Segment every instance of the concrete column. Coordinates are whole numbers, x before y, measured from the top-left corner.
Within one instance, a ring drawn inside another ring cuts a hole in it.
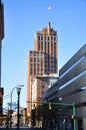
[[[86,130],[86,117],[83,117],[83,130]]]

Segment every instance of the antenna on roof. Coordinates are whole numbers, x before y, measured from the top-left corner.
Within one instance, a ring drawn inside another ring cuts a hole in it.
[[[51,14],[50,15],[50,10],[52,10],[52,6],[48,6],[48,22],[50,22]]]

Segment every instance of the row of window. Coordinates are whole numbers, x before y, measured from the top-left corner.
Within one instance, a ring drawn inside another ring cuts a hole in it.
[[[47,62],[45,61],[45,64],[43,64],[43,62],[38,62],[36,63],[35,61],[33,65],[32,62],[30,63],[31,68],[39,68],[40,67],[42,68],[42,67],[47,67],[50,68],[50,67],[52,68],[57,66],[57,63],[52,61],[52,62],[48,62],[48,64],[46,64]],[[34,66],[33,66],[34,65]],[[41,65],[41,66],[40,66]]]
[[[40,58],[36,57],[38,58],[34,57],[32,58],[31,56],[30,61],[30,62],[34,61],[35,63],[35,61],[40,62],[40,59],[42,61],[46,59],[48,59],[50,61],[54,61],[55,63],[56,59],[57,58],[49,57]]]
[[[51,47],[51,51],[53,48],[55,51],[56,47],[56,42],[52,43],[54,42],[49,43],[51,42],[46,43],[48,42],[42,42],[38,41],[38,50],[47,50],[47,47],[49,51]]]
[[[37,57],[35,56],[39,57],[43,57],[44,55],[43,54],[31,53],[30,52],[30,57]]]
[[[52,40],[56,41],[57,37],[58,36],[54,36],[42,35],[38,35],[38,39],[36,40],[49,40],[47,41],[51,40],[54,41]]]
[[[57,69],[52,70],[54,69],[49,70],[45,69],[44,72],[41,68],[41,70],[39,69],[36,73],[36,69],[35,71],[30,70],[30,75],[36,75],[34,74],[38,75],[42,75],[44,73],[48,74],[46,73],[52,73],[52,72],[56,73],[57,71]]]
[[[56,64],[56,61],[52,60],[46,60],[48,61],[44,60],[46,61],[42,60],[37,60],[37,62],[35,61],[33,62],[31,59],[30,65],[32,65],[34,63],[35,65],[38,64],[43,64],[43,63],[47,64],[45,63],[50,64]]]

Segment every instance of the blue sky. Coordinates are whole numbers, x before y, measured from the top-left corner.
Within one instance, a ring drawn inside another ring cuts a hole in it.
[[[86,42],[86,0],[2,0],[2,1],[4,5],[4,16],[5,32],[5,36],[2,42],[2,87],[4,87],[4,95],[11,93],[12,88],[18,85],[19,84],[23,84],[25,88],[22,88],[21,95],[21,106],[25,107],[26,105],[26,101],[27,81],[27,55],[29,50],[33,50],[34,48],[34,38],[36,31],[38,31],[45,27],[50,20],[51,24],[51,27],[57,30],[58,38],[58,56],[59,60],[58,61],[59,69],[80,49]],[[14,90],[13,95],[13,100],[15,103],[17,97],[16,90]],[[11,101],[10,100],[9,98],[4,100],[4,104],[6,107],[6,102],[7,102]],[[52,6],[52,10],[48,10],[48,6]]]

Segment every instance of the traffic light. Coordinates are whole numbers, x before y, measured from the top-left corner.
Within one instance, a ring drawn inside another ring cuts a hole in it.
[[[72,120],[75,120],[76,116],[74,115],[71,116]]]
[[[53,109],[52,108],[51,103],[49,103],[49,110]]]

